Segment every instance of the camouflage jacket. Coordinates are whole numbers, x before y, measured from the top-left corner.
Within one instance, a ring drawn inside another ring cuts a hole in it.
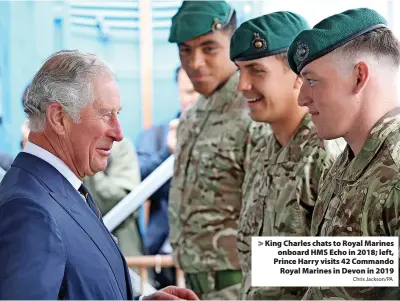
[[[173,178],[171,184],[169,199],[169,211],[170,237],[175,263],[187,273],[192,273],[232,269],[240,269],[236,246],[237,242],[237,224],[241,208],[242,196],[242,187],[245,173],[248,169],[249,155],[259,136],[258,131],[262,131],[265,125],[255,123],[249,118],[247,104],[241,93],[236,91],[239,75],[237,71],[223,87],[208,98],[200,97],[198,101],[182,115],[177,131],[177,140],[176,155]]]
[[[246,180],[246,187],[242,211],[240,216],[238,234],[238,249],[244,277],[242,287],[242,299],[301,299],[306,291],[306,288],[251,287],[251,236],[308,236],[310,232],[311,217],[317,196],[318,186],[322,172],[330,167],[341,151],[339,146],[328,150],[325,146],[329,142],[323,140],[317,136],[316,129],[310,118],[307,114],[286,146],[282,148],[274,135],[270,135],[264,142],[264,146],[258,153],[258,159],[252,159],[257,164],[253,179]],[[333,145],[338,141],[328,141]]]
[[[354,159],[351,149],[347,146],[345,150],[336,161],[329,173],[324,179],[313,215],[311,230],[312,236],[400,236],[400,109],[395,109],[382,118],[372,129],[359,154]],[[340,298],[349,299],[400,299],[400,287],[326,287],[311,287],[307,292],[304,299],[336,299]]]

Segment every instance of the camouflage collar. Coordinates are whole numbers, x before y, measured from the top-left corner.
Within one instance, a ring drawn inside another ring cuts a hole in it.
[[[289,141],[287,145],[279,151],[277,158],[276,163],[281,163],[294,160],[294,158],[298,158],[300,160],[302,144],[308,138],[306,137],[310,135],[311,131],[315,126],[311,120],[311,116],[307,113],[302,120],[291,139]],[[275,143],[279,146],[279,144],[274,136]]]
[[[241,96],[241,93],[237,91],[237,86],[239,79],[239,71],[236,71],[228,80],[227,82],[214,92],[211,96],[207,98],[202,95],[200,97],[198,100],[197,110],[201,111],[218,110],[222,113],[226,107],[232,105],[232,101],[233,102],[238,99],[238,96]],[[239,101],[241,102],[244,100],[240,97]],[[243,105],[242,103],[238,105]]]
[[[380,149],[383,144],[391,133],[400,128],[400,108],[395,108],[382,117],[375,125],[372,129],[357,157],[350,161],[349,159],[352,154],[352,151],[349,145],[347,145],[338,162],[337,168],[334,177],[349,181],[358,179],[362,173],[368,166]],[[344,173],[339,175],[339,171]]]

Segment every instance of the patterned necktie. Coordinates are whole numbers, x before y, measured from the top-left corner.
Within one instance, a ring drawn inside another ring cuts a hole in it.
[[[101,219],[101,215],[100,211],[94,202],[90,195],[88,190],[86,186],[82,183],[78,190],[82,195],[85,199],[88,205],[93,212],[98,218],[100,221]]]

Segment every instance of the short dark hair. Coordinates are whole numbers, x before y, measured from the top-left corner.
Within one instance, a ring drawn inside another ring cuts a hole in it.
[[[181,71],[182,67],[180,66],[178,66],[175,71],[175,82],[178,83],[179,77],[179,72]]]

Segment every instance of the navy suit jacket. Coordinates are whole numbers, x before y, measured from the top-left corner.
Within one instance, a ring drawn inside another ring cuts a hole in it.
[[[128,267],[119,248],[101,220],[98,219],[82,197],[64,177],[52,166],[38,157],[25,153],[20,153],[3,179],[0,185],[0,299],[113,299],[133,299]]]
[[[137,140],[136,146],[142,181],[148,176],[171,155],[168,149],[167,141],[167,137],[169,130],[169,124],[163,124],[148,129],[141,133]],[[150,198],[151,202],[150,207],[150,215],[147,227],[143,240],[146,253],[150,255],[155,255],[159,253],[162,246],[169,234],[168,211],[168,198],[170,186],[170,179],[154,193]]]

